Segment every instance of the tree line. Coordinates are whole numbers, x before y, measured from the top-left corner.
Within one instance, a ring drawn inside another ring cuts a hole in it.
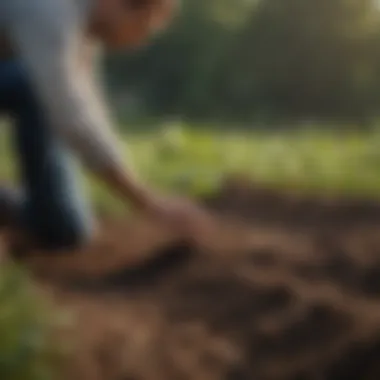
[[[182,10],[169,30],[142,49],[106,58],[107,80],[114,97],[120,99],[118,109],[139,114],[170,117],[178,115],[191,119],[205,119],[243,121],[294,118],[368,120],[380,114],[380,22],[378,2],[374,0],[210,0],[183,0]]]

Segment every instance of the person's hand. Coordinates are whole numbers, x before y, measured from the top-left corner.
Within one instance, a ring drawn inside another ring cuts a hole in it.
[[[167,197],[159,195],[153,190],[145,186],[133,176],[117,167],[102,173],[102,177],[106,180],[107,184],[120,194],[124,200],[128,201],[136,211],[156,220],[166,228],[185,239],[199,242],[201,236],[206,235],[212,223],[212,216],[203,208],[190,200],[176,197]]]
[[[186,239],[193,240],[197,240],[205,230],[209,224],[212,216],[200,206],[190,200],[181,198],[156,196],[152,198],[145,209],[145,210],[149,215],[165,225],[173,231],[179,234]]]

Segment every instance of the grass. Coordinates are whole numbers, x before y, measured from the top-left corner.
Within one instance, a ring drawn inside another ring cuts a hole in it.
[[[286,187],[295,188],[310,192],[339,193],[354,196],[380,198],[380,133],[376,131],[370,132],[315,131],[311,130],[286,132],[242,132],[235,131],[219,133],[205,130],[201,131],[175,125],[153,133],[127,136],[132,156],[138,171],[153,185],[168,190],[196,194],[211,191],[217,187],[223,177],[230,173],[243,174],[257,182],[281,188]]]
[[[352,132],[317,130],[270,132],[257,131],[245,132],[238,131],[222,132],[195,129],[179,124],[166,125],[154,132],[126,134],[124,141],[126,160],[131,162],[136,171],[153,186],[172,191],[196,194],[212,191],[227,173],[242,173],[260,183],[269,184],[278,187],[296,187],[307,191],[326,192],[334,192],[376,198],[380,196],[380,132]],[[119,203],[101,186],[95,181],[91,179],[88,183],[96,203],[103,208],[119,210]],[[2,139],[1,152],[5,152],[0,163],[0,177],[14,178],[15,166],[9,149],[8,138]]]
[[[363,134],[356,133],[318,132],[308,131],[268,133],[260,132],[233,132],[219,135],[206,132],[194,132],[177,128],[160,135],[131,139],[133,154],[142,173],[154,183],[167,188],[182,188],[188,191],[206,191],[212,189],[226,173],[243,173],[258,182],[280,186],[300,187],[306,190],[338,192],[370,196],[380,196],[380,134],[375,132]]]

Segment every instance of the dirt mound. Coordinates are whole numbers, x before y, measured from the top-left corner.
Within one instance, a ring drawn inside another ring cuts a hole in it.
[[[106,223],[97,241],[85,251],[58,257],[43,255],[30,257],[25,261],[42,287],[52,294],[58,305],[74,310],[75,325],[60,333],[76,341],[75,352],[65,368],[66,378],[97,380],[213,380],[229,380],[378,379],[380,374],[380,207],[374,202],[342,200],[310,199],[255,189],[246,184],[235,183],[224,188],[220,195],[205,202],[210,208],[239,217],[243,221],[232,223],[224,215],[205,237],[205,244],[197,247],[181,242],[149,221],[117,221]]]

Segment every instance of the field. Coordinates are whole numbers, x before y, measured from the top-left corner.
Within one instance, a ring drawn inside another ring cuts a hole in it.
[[[219,132],[213,130],[188,128],[174,124],[165,127],[155,133],[126,136],[130,153],[142,175],[153,184],[165,188],[193,194],[201,194],[215,190],[222,179],[228,174],[241,174],[262,184],[269,184],[278,188],[287,187],[315,192],[322,192],[378,197],[380,193],[380,131],[365,132],[321,131],[316,130],[271,132],[266,131],[256,132],[239,131]]]
[[[151,183],[160,188],[189,194],[209,209],[213,216],[196,242],[184,241],[153,221],[142,218],[104,218],[99,235],[88,249],[59,256],[33,251],[28,257],[11,258],[4,254],[4,261],[15,259],[28,274],[27,278],[17,270],[4,269],[0,284],[0,335],[8,337],[0,340],[0,379],[49,380],[49,364],[59,366],[62,379],[115,380],[304,380],[311,379],[326,380],[377,379],[380,374],[380,179],[380,137],[379,133],[295,132],[236,132],[227,134],[172,126],[156,133],[131,135],[127,137],[135,165]],[[116,211],[120,208],[102,189],[89,182],[95,201],[102,210]],[[0,170],[2,175],[12,178],[13,167],[4,158]],[[64,353],[51,351],[53,346]]]
[[[194,128],[174,122],[150,132],[137,132],[124,135],[125,154],[126,158],[145,180],[158,187],[168,190],[197,195],[211,192],[216,189],[225,176],[231,174],[241,174],[261,184],[269,184],[277,188],[287,187],[306,191],[345,194],[375,198],[380,197],[380,130],[368,132],[329,130],[315,130],[311,129],[273,132],[265,131],[216,131],[211,128]],[[6,152],[0,163],[0,178],[13,178],[15,171],[14,160],[10,160],[12,153],[9,148],[9,136],[7,132],[1,139],[1,151]],[[96,203],[108,210],[114,204],[114,200],[93,180],[90,187]],[[133,127],[134,132],[139,128]],[[121,207],[114,207],[115,211]]]

